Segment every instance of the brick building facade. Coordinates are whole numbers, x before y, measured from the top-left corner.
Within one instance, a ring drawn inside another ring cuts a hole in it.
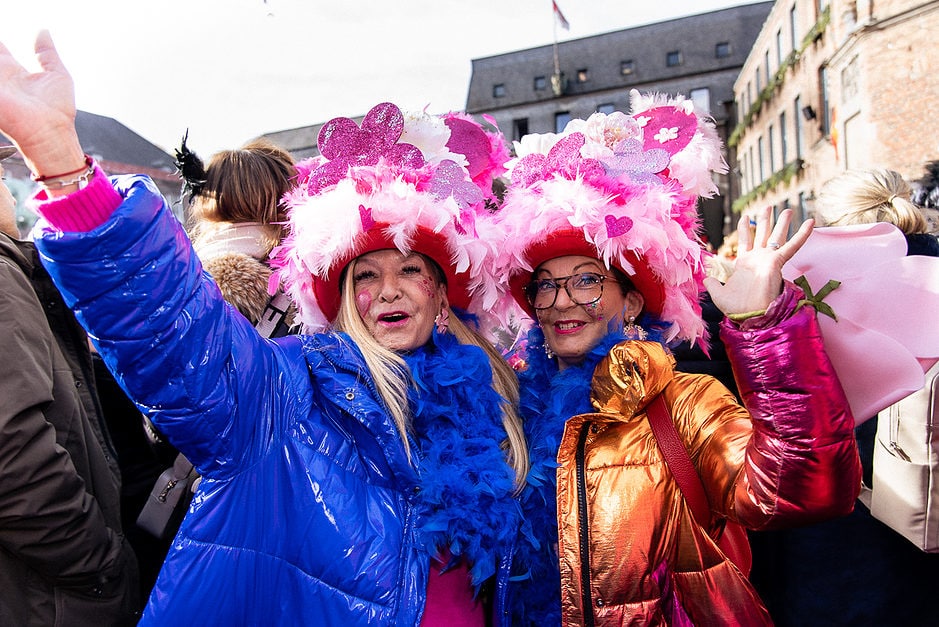
[[[826,181],[848,169],[890,168],[912,180],[921,177],[925,162],[939,158],[939,119],[930,114],[930,105],[939,98],[939,52],[934,41],[939,29],[939,1],[905,0],[779,0],[773,7],[734,86],[740,121],[729,138],[738,156],[734,210],[745,211],[767,205],[796,208],[804,217],[811,217],[815,194]]]

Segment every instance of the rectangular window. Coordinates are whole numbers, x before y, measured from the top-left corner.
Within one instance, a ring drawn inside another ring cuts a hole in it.
[[[690,98],[694,104],[697,111],[710,114],[710,96],[708,88],[700,88],[698,89],[694,89],[690,91]]]
[[[601,104],[597,106],[597,112],[609,115],[615,111],[615,105],[611,103],[604,103],[606,104]]]
[[[808,200],[804,192],[799,192],[799,211],[803,216],[802,220],[812,217],[809,210],[808,204]]]
[[[555,133],[562,133],[567,125],[571,120],[571,115],[569,111],[565,111],[555,113]]]
[[[544,91],[547,87],[547,80],[545,75],[534,76],[534,82],[533,87],[535,91]]]
[[[801,99],[802,98],[797,96],[794,101],[794,120],[796,128],[795,129],[795,146],[796,158],[801,158],[803,153],[803,121]]]
[[[780,139],[780,144],[782,163],[784,165],[788,163],[788,132],[786,124],[786,113],[784,111],[780,113],[779,119]]]
[[[630,75],[635,71],[634,62],[633,60],[625,60],[621,61],[620,68],[621,75],[625,76]]]
[[[504,97],[506,93],[505,86],[504,84],[495,84],[493,87],[493,98],[499,98]]]
[[[768,86],[770,84],[772,73],[771,75],[770,58],[770,54],[768,49],[764,54],[764,63],[766,82]]]
[[[529,133],[529,123],[528,118],[513,119],[513,140],[517,141]]]
[[[770,175],[776,172],[775,153],[774,126],[770,124],[767,129],[768,141],[768,151],[769,171]]]
[[[588,69],[582,68],[583,69],[578,69],[576,75],[578,83],[584,83],[589,80],[589,76]]]
[[[789,12],[791,48],[792,52],[798,49],[798,34],[797,21],[796,6],[794,3]]]
[[[715,47],[715,58],[725,58],[730,56],[731,52],[731,47],[729,42],[718,42]]]
[[[673,67],[680,66],[682,62],[682,56],[680,51],[671,51],[667,53],[666,62],[668,67]]]
[[[755,71],[755,81],[756,93],[758,96],[762,89],[761,68],[757,67]]]
[[[821,104],[822,108],[821,115],[821,131],[823,135],[828,135],[831,127],[831,119],[829,103],[828,74],[828,68],[823,66],[819,70],[818,74],[819,86],[822,101]]]
[[[760,136],[757,143],[758,174],[760,183],[767,179],[766,178],[764,160],[764,138]]]
[[[776,34],[776,47],[777,67],[781,67],[783,62],[783,39],[782,30],[780,27]]]
[[[859,79],[858,74],[858,58],[856,55],[842,71],[841,76],[842,102],[852,101],[857,96]]]
[[[756,179],[756,172],[754,166],[754,147],[751,145],[748,151],[748,170],[750,178],[750,188],[751,190],[755,188],[757,184]]]

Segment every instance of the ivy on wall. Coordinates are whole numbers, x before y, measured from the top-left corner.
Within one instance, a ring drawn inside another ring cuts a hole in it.
[[[732,147],[736,146],[740,139],[758,115],[764,104],[770,101],[774,96],[777,89],[783,85],[788,70],[797,64],[805,50],[821,38],[830,21],[830,4],[824,10],[817,21],[802,40],[798,49],[791,52],[783,61],[769,82],[760,92],[741,122],[735,127],[728,139],[728,145]]]
[[[798,174],[803,168],[803,159],[797,158],[784,166],[759,185],[746,194],[739,197],[732,204],[732,211],[738,213],[749,204],[753,200],[764,195],[769,191],[775,188],[781,183],[788,184],[792,178]]]

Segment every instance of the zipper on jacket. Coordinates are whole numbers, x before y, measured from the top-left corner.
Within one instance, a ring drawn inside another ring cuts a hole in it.
[[[595,623],[592,607],[593,603],[590,582],[590,568],[586,486],[585,467],[585,456],[586,442],[590,428],[590,423],[584,423],[578,439],[575,459],[578,508],[579,534],[579,544],[581,568],[581,592],[583,612],[583,619],[585,627],[593,627]]]

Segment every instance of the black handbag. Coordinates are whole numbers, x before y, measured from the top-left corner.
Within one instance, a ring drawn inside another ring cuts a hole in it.
[[[198,483],[200,476],[186,457],[180,453],[176,458],[173,465],[160,475],[136,521],[137,526],[164,541],[174,535],[187,511]]]

